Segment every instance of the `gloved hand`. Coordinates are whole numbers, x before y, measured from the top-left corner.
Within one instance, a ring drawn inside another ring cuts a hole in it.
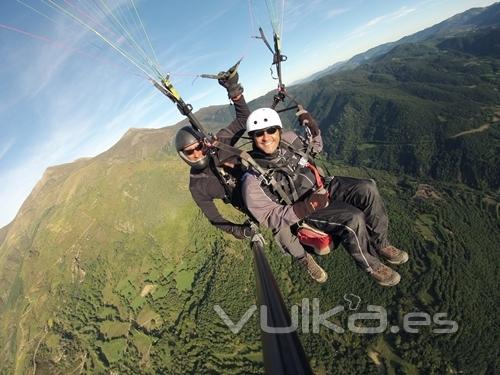
[[[301,125],[302,126],[307,126],[310,130],[313,137],[319,135],[319,127],[317,123],[307,111],[300,105],[299,104],[299,108],[296,114]]]
[[[248,239],[252,238],[255,233],[256,233],[254,229],[250,225],[245,223],[246,224],[234,224],[231,228],[231,234],[238,239],[243,239],[248,238]]]
[[[320,209],[327,207],[329,203],[329,196],[328,192],[325,188],[321,188],[307,197],[301,201],[295,202],[292,207],[297,217],[301,219]]]
[[[228,93],[228,98],[233,99],[237,97],[242,94],[244,90],[242,86],[239,84],[238,79],[239,81],[239,76],[237,72],[231,77],[229,78],[224,78],[218,79],[219,84],[225,88],[227,88],[226,89]],[[224,72],[220,72],[219,75],[222,76],[226,73]]]

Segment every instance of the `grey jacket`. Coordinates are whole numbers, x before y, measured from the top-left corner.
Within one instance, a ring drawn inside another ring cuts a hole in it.
[[[273,230],[274,234],[284,227],[288,227],[296,223],[300,220],[295,213],[292,205],[280,204],[266,193],[257,176],[254,172],[248,172],[243,176],[242,191],[243,200],[248,210],[259,223]],[[282,133],[281,139],[291,144],[299,150],[304,151],[307,147],[303,138],[299,137],[294,131],[287,131]],[[323,145],[320,132],[317,136],[312,139],[312,150],[315,152],[321,152]],[[277,152],[283,153],[286,151],[280,146]]]

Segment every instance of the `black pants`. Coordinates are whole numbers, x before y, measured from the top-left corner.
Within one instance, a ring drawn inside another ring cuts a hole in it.
[[[305,219],[307,223],[333,236],[335,240],[339,240],[361,268],[369,272],[377,265],[381,263],[377,251],[389,245],[387,236],[388,226],[388,220],[384,205],[374,180],[358,179],[347,177],[334,177],[328,187],[330,198],[329,206],[313,213]]]

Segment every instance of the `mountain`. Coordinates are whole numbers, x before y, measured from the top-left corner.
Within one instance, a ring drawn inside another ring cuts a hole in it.
[[[452,17],[435,25],[409,36],[404,37],[397,41],[383,44],[370,49],[353,57],[347,61],[339,62],[325,69],[295,83],[297,84],[308,82],[339,71],[349,70],[387,53],[395,47],[405,44],[420,43],[424,42],[430,39],[437,39],[442,40],[450,37],[454,37],[465,32],[469,32],[483,28],[498,27],[500,15],[500,3],[496,3],[492,5],[484,8],[473,8]]]
[[[2,228],[0,228],[0,245],[2,244],[9,229],[9,225],[6,226]]]
[[[419,177],[461,182],[475,188],[495,190],[500,187],[499,155],[500,133],[500,91],[499,28],[483,28],[435,42],[403,44],[357,68],[332,74],[311,82],[290,88],[290,93],[315,115],[327,141],[326,150],[331,160],[341,160],[350,164],[389,170]]]
[[[217,105],[213,106],[202,108],[196,112],[196,116],[200,121],[207,131],[214,133],[224,124],[229,124],[234,118],[234,112],[230,105]],[[188,119],[183,119],[173,127],[179,127],[189,125]]]
[[[497,192],[499,99],[497,28],[486,27],[431,42],[400,45],[358,67],[290,88],[290,92],[314,114],[322,130],[331,174],[375,179],[387,205],[392,242],[411,253],[409,263],[398,267],[403,282],[395,288],[381,288],[356,267],[342,247],[317,261],[329,272],[329,281],[323,285],[312,283],[305,273],[280,253],[267,232],[267,255],[287,305],[301,311],[300,338],[315,373],[494,373],[497,366],[499,339],[491,324],[496,318],[499,281],[496,262],[491,261],[500,240],[500,199]],[[263,372],[258,314],[253,314],[238,334],[233,334],[216,311],[218,305],[235,325],[256,304],[251,252],[246,241],[238,241],[212,227],[193,203],[187,187],[189,169],[176,155],[172,142],[176,129],[186,124],[185,120],[172,127],[157,129],[130,129],[115,146],[95,157],[49,168],[24,203],[14,221],[0,230],[0,373],[28,374],[109,373],[189,373],[258,374]],[[231,121],[233,111],[229,106],[215,106],[199,110],[196,115],[212,132]],[[308,325],[302,305],[316,301],[322,314],[339,305],[345,310],[327,316],[328,321],[345,329],[342,334],[322,325],[313,333],[313,311]],[[367,312],[370,304],[386,311],[386,328],[378,318],[369,322],[353,314]],[[377,334],[355,333],[349,326],[376,326],[384,328]],[[245,219],[228,206],[220,205],[225,215],[236,221]],[[252,108],[270,104],[271,93],[250,103]],[[359,297],[360,305],[354,309],[346,298]],[[288,125],[294,116],[290,111],[282,114]],[[456,332],[443,332],[443,328],[457,328]]]

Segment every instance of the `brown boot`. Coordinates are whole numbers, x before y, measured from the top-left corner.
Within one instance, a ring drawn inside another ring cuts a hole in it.
[[[373,268],[370,274],[380,285],[385,286],[393,286],[397,285],[400,281],[401,277],[398,273],[387,266],[381,263]]]
[[[394,264],[402,264],[408,261],[409,257],[408,253],[397,248],[391,245],[388,246],[378,251],[381,256],[386,259],[389,263]]]
[[[304,257],[298,260],[299,264],[306,269],[309,274],[313,279],[319,283],[324,283],[327,279],[327,274],[315,261],[310,254],[306,253]]]

